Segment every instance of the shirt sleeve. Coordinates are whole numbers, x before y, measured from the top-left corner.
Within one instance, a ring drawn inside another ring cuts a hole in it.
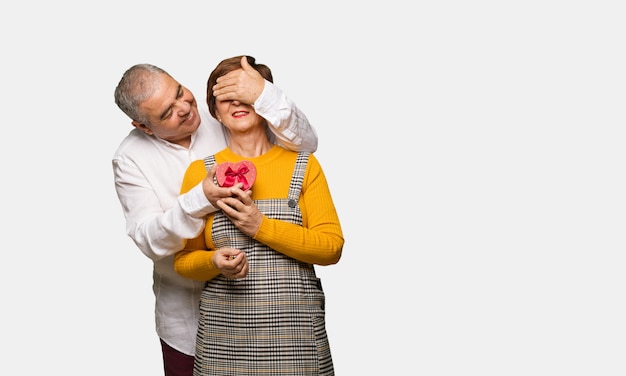
[[[284,92],[266,79],[263,91],[253,105],[257,113],[268,121],[271,133],[270,137],[274,143],[293,151],[301,151],[316,152],[318,145],[318,137],[315,130],[308,120],[304,113],[296,106],[294,102],[283,93]]]
[[[195,210],[184,207],[186,203],[198,201],[198,191],[193,190],[179,197],[171,207],[164,211],[155,191],[137,166],[129,160],[113,159],[113,165],[115,188],[126,219],[126,230],[127,234],[144,254],[152,260],[156,261],[180,251],[184,247],[186,240],[196,237],[204,228],[206,210]]]

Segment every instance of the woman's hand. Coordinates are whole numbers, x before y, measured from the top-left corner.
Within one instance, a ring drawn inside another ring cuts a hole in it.
[[[244,191],[237,187],[238,188],[233,189],[233,196],[221,199],[217,201],[217,207],[223,211],[223,212],[240,231],[249,236],[254,237],[258,231],[263,220],[263,215],[258,209],[251,197],[251,190]]]
[[[216,267],[226,278],[233,279],[244,278],[247,274],[249,270],[249,265],[246,253],[234,248],[220,248],[215,251],[212,261]]]

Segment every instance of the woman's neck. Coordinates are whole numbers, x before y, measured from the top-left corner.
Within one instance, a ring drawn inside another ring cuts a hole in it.
[[[232,152],[243,157],[250,158],[258,157],[269,151],[273,147],[264,131],[261,135],[257,132],[252,133],[239,134],[230,134],[229,139],[229,147]]]

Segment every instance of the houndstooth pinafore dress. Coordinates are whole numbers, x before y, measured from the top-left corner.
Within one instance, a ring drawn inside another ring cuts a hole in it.
[[[313,265],[301,262],[280,253],[241,233],[222,212],[218,211],[215,215],[212,230],[212,237],[216,248],[231,247],[246,251],[250,267],[246,278],[232,280],[220,275],[208,281],[201,295],[199,328],[197,336],[194,366],[194,376],[207,375],[230,375],[235,376],[256,375],[335,375],[325,324],[325,297],[320,280],[316,275]],[[302,218],[298,202],[309,153],[299,153],[291,180],[288,197],[254,201],[259,209],[265,216],[302,225]],[[215,163],[214,155],[204,159],[207,170]]]

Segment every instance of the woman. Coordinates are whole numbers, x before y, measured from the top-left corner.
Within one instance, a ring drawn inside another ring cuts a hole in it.
[[[218,202],[219,211],[208,216],[205,231],[198,238],[189,240],[184,250],[176,255],[174,266],[177,272],[187,278],[207,281],[200,300],[201,315],[197,337],[194,375],[256,375],[261,374],[334,375],[330,348],[325,328],[324,293],[313,265],[330,265],[339,262],[344,242],[341,227],[323,170],[313,154],[292,152],[270,142],[267,121],[257,114],[251,106],[235,101],[217,101],[211,90],[218,77],[240,68],[243,58],[268,81],[273,82],[271,70],[248,56],[239,56],[221,61],[210,75],[207,86],[207,101],[211,115],[224,125],[229,139],[228,148],[202,160],[193,162],[187,170],[181,190],[185,192],[203,180],[209,170],[221,163],[252,162],[257,176],[248,190],[236,189],[234,196]]]

